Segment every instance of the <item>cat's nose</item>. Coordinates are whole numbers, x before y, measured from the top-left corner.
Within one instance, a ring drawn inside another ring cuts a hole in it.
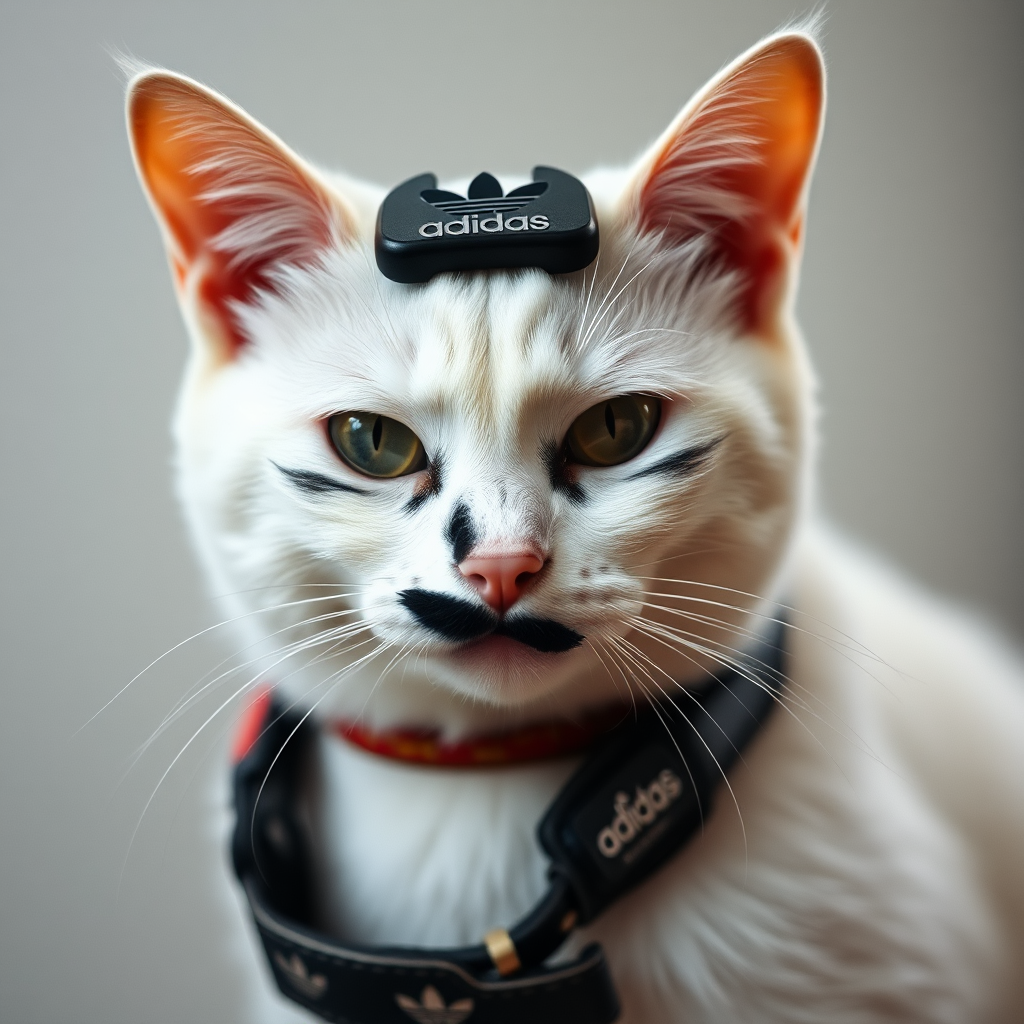
[[[484,601],[500,614],[506,612],[520,597],[523,589],[530,579],[540,571],[545,562],[536,552],[520,550],[513,552],[467,557],[458,566],[460,572],[479,593]]]

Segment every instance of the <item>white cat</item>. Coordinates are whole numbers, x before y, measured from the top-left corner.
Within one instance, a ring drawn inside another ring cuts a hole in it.
[[[588,176],[601,233],[600,257],[587,270],[557,277],[533,269],[440,275],[425,285],[395,285],[377,272],[371,246],[382,190],[312,168],[227,100],[176,73],[137,68],[128,88],[129,129],[139,172],[163,232],[193,349],[176,419],[180,494],[207,573],[259,659],[241,689],[266,679],[316,711],[323,775],[316,836],[327,925],[356,941],[425,944],[467,943],[525,913],[544,889],[544,860],[532,835],[538,818],[578,761],[566,758],[490,769],[427,768],[377,756],[334,735],[331,723],[359,721],[368,729],[433,728],[451,740],[574,715],[616,701],[677,695],[747,643],[781,603],[789,604],[786,699],[738,764],[702,836],[584,932],[605,947],[628,1024],[679,1022],[1024,1021],[1024,670],[993,636],[829,535],[813,519],[814,382],[793,313],[807,193],[824,111],[824,63],[811,33],[793,29],[764,40],[715,77],[632,169]],[[457,642],[404,596],[416,591],[519,612],[586,639],[554,654],[507,635]],[[253,969],[253,1020],[283,1013],[263,967]]]

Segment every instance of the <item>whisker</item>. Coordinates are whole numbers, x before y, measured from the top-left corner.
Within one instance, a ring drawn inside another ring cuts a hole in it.
[[[203,755],[198,765],[193,769],[184,788],[184,792],[179,799],[171,821],[172,827],[184,802],[184,795],[194,783],[198,774],[206,763],[211,754],[218,749],[218,743],[211,743],[208,747],[207,751]],[[218,738],[223,738],[224,734],[230,731],[237,724],[232,721],[226,723],[217,734]],[[317,664],[325,656],[322,654],[313,658],[300,668],[303,670],[308,669]],[[279,680],[279,684],[289,679],[295,673],[290,673]],[[312,692],[315,686],[306,691],[305,697]],[[378,680],[378,681],[388,669],[385,668]],[[266,727],[260,733],[261,736],[266,731]],[[293,701],[291,708],[295,708],[295,702]],[[393,657],[389,665],[395,661]],[[333,690],[336,683],[330,688]],[[323,682],[315,685],[323,685]]]
[[[619,269],[594,312],[593,317],[598,317],[611,299],[611,293],[625,269],[634,250],[639,241],[639,234],[633,241],[622,262]],[[593,320],[581,340],[577,336],[577,351],[582,350],[586,345],[594,325]]]
[[[119,895],[125,870],[136,838],[147,813],[167,777],[186,752],[211,723],[244,692],[251,689],[261,674],[252,677],[223,701],[218,706],[193,733],[164,770],[144,806],[129,842],[119,878],[118,891]],[[351,664],[341,671],[355,669],[366,657]],[[353,645],[350,651],[372,641],[372,637]]]
[[[800,709],[819,717],[803,700],[792,693],[795,683],[789,676],[758,659],[750,657],[739,650],[728,647],[681,629],[664,625],[642,617],[629,619],[633,626],[653,639],[661,641],[674,640],[695,652],[706,656],[722,667],[735,671],[756,685],[764,687],[763,681],[746,666],[745,662],[759,664],[766,669],[777,683],[786,685],[790,700],[797,704]],[[705,645],[713,642],[730,653],[725,654]],[[731,653],[736,653],[738,657],[732,657]],[[700,666],[697,662],[689,659],[694,664]]]
[[[619,688],[616,680],[604,661],[596,644],[592,638],[587,638],[587,643],[608,675],[612,684],[618,693]],[[635,718],[637,714],[635,696],[629,686],[627,681],[624,680],[629,697],[632,703]]]
[[[307,603],[335,599],[344,595],[329,595],[321,597],[298,600],[264,608],[256,609],[222,621],[200,630],[167,650],[152,661],[131,679],[98,710],[84,722],[74,734],[76,736],[100,715],[147,672],[168,656],[199,637],[230,624],[238,622],[255,615]]]
[[[601,252],[599,251],[594,264],[594,270],[589,289],[586,286],[586,269],[584,269],[583,282],[583,289],[586,294],[586,298],[580,320],[575,341],[575,345],[577,349],[580,347],[580,334],[586,321],[587,314],[597,278]]]
[[[826,621],[803,610],[780,601],[774,601],[775,606],[813,622],[834,632],[849,643],[849,649],[878,662],[894,671],[899,671],[854,638]],[[648,576],[637,576],[640,580],[706,588],[733,594],[752,599],[760,603],[767,603],[768,599],[761,595],[704,581],[685,580]],[[742,611],[747,614],[756,614],[766,621],[780,623],[782,620],[762,612],[757,612],[738,606],[676,593],[652,593],[656,596],[713,604],[729,610]],[[789,622],[789,626],[823,642],[828,642],[827,638]]]
[[[393,645],[383,641],[376,649],[335,674],[330,686],[304,713],[288,735],[271,761],[262,781],[253,804],[253,812],[250,822],[250,842],[255,849],[255,838],[254,834],[256,811],[268,780],[282,753],[296,733],[325,699],[331,695],[345,673],[372,659]],[[287,710],[294,709],[299,701],[294,701]],[[327,680],[332,680],[330,675]]]
[[[698,739],[718,769],[723,781],[729,792],[739,819],[744,841],[744,847],[746,852],[746,833],[741,808],[728,776],[707,742],[690,720],[662,685],[658,683],[650,673],[644,670],[651,683],[663,696],[676,711]],[[634,657],[642,658],[654,669],[663,675],[699,706],[699,699],[686,688],[681,686],[644,652],[624,638],[619,638],[621,643],[627,644],[634,653]],[[724,738],[729,739],[722,727],[718,727]],[[691,781],[696,792],[697,788],[691,774]],[[701,809],[702,818],[703,822],[703,809]],[[684,757],[680,750],[680,757]]]
[[[395,663],[411,646],[410,642],[406,641],[399,650],[382,669],[374,683],[367,694],[356,720],[360,721],[372,696],[388,671]],[[425,646],[426,641],[420,641],[420,647]]]
[[[636,279],[660,258],[662,254],[658,253],[639,269],[619,290],[614,296],[602,303],[604,310],[599,317],[591,325],[580,344],[579,348],[585,348],[599,325],[621,295]],[[632,253],[636,242],[634,242],[623,265],[609,289],[609,296]]]
[[[316,623],[359,613],[357,609],[342,609],[300,620],[280,628],[246,645],[223,659],[200,678],[175,704],[164,720],[166,722],[196,696],[202,693],[210,684],[202,685],[205,679],[236,657],[283,633]],[[290,645],[260,654],[236,667],[242,669],[256,663],[263,658],[273,657]],[[322,631],[313,635],[319,637],[325,635]],[[201,687],[197,692],[196,687]]]
[[[651,693],[643,683],[635,674],[631,672],[634,680],[644,693],[651,707],[676,750],[685,768],[695,795],[697,799],[698,809],[700,815],[702,831],[705,823],[704,811],[699,795],[699,791],[688,762],[680,747],[678,742]],[[699,735],[688,718],[669,697],[669,701],[685,722],[706,747],[708,746]],[[625,658],[628,651],[621,650],[621,646],[629,643],[620,637],[613,637],[613,646],[619,649],[620,656]],[[726,777],[713,753],[708,748],[708,752],[718,767],[727,786],[731,789],[731,785]],[[664,690],[660,687],[649,673],[644,669],[653,686],[666,697]],[[733,798],[742,824],[742,815],[739,810],[738,802]],[[634,661],[637,661],[636,654],[643,653],[634,648]]]
[[[751,683],[770,695],[778,706],[786,711],[790,716],[820,748],[845,778],[850,781],[845,772],[821,741],[785,700],[753,675],[744,675]],[[700,667],[686,652],[672,646],[666,639],[646,630],[643,620],[634,623],[634,628],[648,636],[653,640],[676,651]],[[679,638],[674,638],[677,642],[701,653],[727,668],[739,672],[740,668],[734,665],[730,666],[711,650],[705,649]],[[801,707],[818,720],[827,728],[832,728],[839,736],[841,734],[811,710]],[[876,757],[866,745],[863,750],[871,756]],[[676,681],[675,685],[681,689],[687,689]],[[854,733],[855,739],[861,739]],[[790,693],[790,700],[794,699]]]
[[[359,625],[343,628],[345,632],[335,630],[286,645],[275,652],[282,655],[265,670],[261,670],[246,683],[242,689],[253,688],[266,673],[284,664],[290,658],[306,649],[336,640],[340,642],[350,636],[369,630],[370,626]],[[144,755],[153,745],[184,713],[183,708],[169,721],[165,720],[138,749],[118,783],[118,787],[121,786]],[[217,683],[262,661],[264,657],[257,657],[240,666],[234,666],[221,674],[203,688],[208,689]],[[301,666],[282,677],[282,681],[290,679],[305,666]],[[318,658],[314,658],[309,665],[316,665]]]
[[[634,716],[638,716],[639,712],[636,705],[636,699],[628,678],[616,653],[609,646],[611,638],[607,636],[600,641],[601,647],[618,670],[629,694],[632,702],[634,712]],[[614,684],[614,677],[609,669],[605,666],[608,673]],[[603,665],[603,659],[600,659]]]
[[[123,780],[145,752],[161,735],[186,713],[190,706],[202,699],[203,695],[225,679],[263,661],[282,655],[265,670],[270,671],[291,657],[309,647],[328,642],[340,636],[350,635],[371,627],[357,623],[318,633],[313,636],[301,639],[234,665],[196,689],[197,683],[190,690],[187,699],[180,699],[150,736],[135,753],[134,758]],[[230,655],[211,670],[213,672],[237,655]],[[264,640],[259,640],[241,650],[247,650]],[[331,613],[332,618],[348,612]],[[286,630],[280,630],[268,636],[273,636]]]
[[[759,658],[752,657],[746,650],[706,636],[688,631],[669,623],[657,622],[649,617],[641,616],[644,622],[675,632],[701,642],[712,644],[717,648],[751,662],[765,669],[774,678],[785,683],[793,690],[800,689],[828,710],[828,705],[818,695],[783,672]],[[737,626],[725,620],[647,602],[644,607],[660,610],[698,624],[711,625],[717,630],[734,634],[749,640],[759,640],[759,632]]]
[[[864,658],[892,671],[904,679],[908,676],[853,638],[839,630],[834,631],[850,643],[834,639],[768,613],[706,598],[670,592],[649,592],[649,596],[706,605],[757,617],[767,622],[781,624],[823,644],[869,676],[892,696],[897,697],[890,687],[865,667],[854,659],[853,655]],[[835,629],[828,623],[791,606],[779,603],[777,607],[809,619],[829,629]],[[721,590],[744,594],[725,587],[715,587]],[[687,582],[667,580],[666,582]]]

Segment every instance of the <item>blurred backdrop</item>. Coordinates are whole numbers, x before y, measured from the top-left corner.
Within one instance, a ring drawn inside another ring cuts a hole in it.
[[[431,2],[128,2],[1,2],[0,7],[0,625],[0,1019],[11,1024],[238,1021],[236,968],[203,941],[221,912],[203,864],[221,856],[207,829],[208,777],[224,770],[218,733],[190,745],[146,807],[161,775],[201,721],[188,722],[131,763],[135,751],[181,693],[226,651],[203,638],[174,652],[93,721],[89,719],[151,659],[214,621],[171,492],[168,423],[186,348],[157,232],[134,177],[123,127],[121,84],[110,53],[116,49],[188,73],[225,92],[312,160],[392,185],[413,173],[525,172],[537,161],[579,172],[636,156],[710,75],[765,33],[805,9],[788,0]],[[821,379],[823,426],[821,502],[829,517],[924,581],[987,614],[1017,636],[1024,630],[1024,447],[1022,301],[1022,6],[1014,0],[831,0],[823,35],[831,74],[828,123],[812,197],[800,312]]]

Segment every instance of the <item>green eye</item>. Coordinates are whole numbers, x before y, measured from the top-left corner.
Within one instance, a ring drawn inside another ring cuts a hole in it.
[[[601,402],[580,415],[571,426],[566,437],[566,446],[569,460],[579,464],[593,466],[612,466],[625,462],[640,453],[652,437],[660,419],[660,403],[657,398],[643,395],[625,395]]]
[[[333,415],[328,422],[329,436],[336,450],[343,460],[360,473],[376,478],[393,478],[426,469],[427,459],[423,446],[419,439],[408,427],[396,420],[374,413],[358,411]]]

